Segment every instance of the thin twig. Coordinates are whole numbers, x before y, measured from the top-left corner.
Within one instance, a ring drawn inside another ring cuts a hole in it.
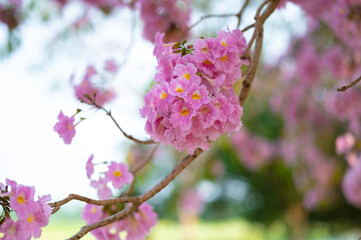
[[[143,144],[147,145],[149,144],[153,144],[155,143],[154,140],[150,139],[151,140],[140,140],[128,134],[123,130],[115,119],[112,115],[110,109],[109,111],[103,107],[99,105],[90,97],[89,98],[86,98],[91,101],[91,105],[97,108],[102,110],[108,115],[125,137],[134,142],[139,144]]]
[[[105,226],[121,219],[129,215],[137,209],[141,204],[149,199],[159,192],[163,189],[191,163],[194,160],[204,151],[198,148],[195,151],[193,155],[189,155],[186,157],[166,176],[156,185],[145,193],[138,197],[128,197],[136,200],[132,205],[117,213],[102,220],[89,225],[83,226],[80,231],[68,240],[77,240],[79,239],[89,232],[100,227]],[[121,200],[126,197],[122,197]]]
[[[49,204],[53,209],[52,214],[56,213],[60,208],[63,205],[73,200],[76,200],[84,202],[95,205],[100,205],[102,206],[111,204],[122,203],[126,203],[128,202],[135,203],[139,202],[139,198],[135,197],[124,197],[112,199],[101,200],[97,200],[85,197],[80,195],[74,194],[69,194],[69,196],[65,198],[64,199],[53,203],[49,203]]]
[[[190,26],[187,30],[188,31],[200,23],[204,20],[210,18],[217,17],[221,18],[232,17],[237,16],[238,13],[234,14],[236,13],[232,13],[230,14],[211,14],[202,16],[199,20]]]
[[[203,151],[203,150],[199,148],[197,149],[196,149],[193,155],[189,155],[182,160],[168,175],[155,186],[151,189],[145,193],[140,196],[139,197],[141,202],[147,201],[149,199],[159,192],[169,184],[175,177],[179,175],[179,173],[183,171],[190,163],[200,155]]]
[[[237,16],[238,20],[236,29],[237,27],[237,30],[240,26],[242,18],[243,13],[249,2],[249,0],[246,0],[239,12],[238,12],[236,16]]]
[[[151,161],[156,151],[160,144],[158,142],[155,147],[153,149],[149,155],[147,159],[140,164],[133,170],[130,172],[132,172],[134,177],[133,180],[130,185],[125,195],[125,196],[129,196],[133,190],[134,185],[136,177],[137,172],[139,171]]]
[[[355,80],[353,81],[349,84],[339,88],[337,88],[337,91],[339,91],[343,92],[352,87],[356,84],[361,80],[361,76],[360,76]]]
[[[254,27],[255,27],[255,23],[251,24],[242,29],[241,32],[244,32]]]
[[[135,174],[151,161],[156,151],[160,144],[158,142],[151,152],[146,160],[144,161],[131,171],[134,175]]]

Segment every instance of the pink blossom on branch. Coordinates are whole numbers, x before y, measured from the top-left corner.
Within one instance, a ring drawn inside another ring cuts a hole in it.
[[[113,100],[116,96],[115,92],[111,90],[101,89],[95,86],[91,81],[92,78],[98,74],[96,70],[93,66],[88,66],[88,67],[82,81],[79,85],[74,85],[75,96],[82,101],[89,104],[92,104],[92,101],[88,98],[91,98],[97,105],[102,106],[106,103],[107,103]]]
[[[75,129],[74,120],[74,116],[68,117],[63,114],[61,110],[58,116],[58,121],[55,125],[53,129],[54,129],[54,131],[58,132],[59,135],[63,140],[65,144],[70,144],[72,141],[73,137],[74,137],[76,132]]]
[[[126,184],[131,183],[133,180],[133,175],[129,172],[128,167],[128,165],[124,163],[120,163],[112,162],[107,171],[106,174],[105,180],[111,182],[112,182],[114,188],[120,189],[121,188]]]
[[[188,36],[188,31],[187,31],[190,18],[190,14],[191,8],[190,9],[191,0],[139,0],[140,11],[140,15],[145,25],[143,32],[143,37],[148,40],[154,42],[155,36],[157,32],[165,32],[165,41],[168,42],[178,41]]]
[[[157,223],[157,218],[158,218],[157,214],[153,211],[153,207],[147,203],[145,202],[139,206],[138,211],[133,213],[133,214],[121,220],[120,224],[119,222],[120,229],[127,232],[127,235],[126,240],[140,240],[144,239],[146,235],[150,232],[151,228],[155,226]]]
[[[88,178],[90,179],[92,175],[94,172],[94,166],[93,161],[92,163],[94,157],[93,154],[89,157],[89,158],[86,164],[86,173]]]
[[[31,237],[38,238],[40,237],[42,232],[41,228],[49,224],[49,218],[52,210],[50,206],[47,204],[51,199],[50,195],[39,197],[37,201],[35,201],[34,196],[35,191],[34,187],[19,185],[14,181],[6,179],[6,184],[11,187],[11,191],[9,192],[8,196],[10,196],[10,206],[11,210],[15,211],[17,216],[17,221],[15,222],[10,218],[6,217],[4,223],[0,227],[0,232],[4,233],[4,239],[30,239]]]
[[[241,66],[247,63],[240,59],[245,50],[246,42],[240,30],[218,32],[218,38],[197,39],[194,49],[187,48],[192,54],[181,54],[177,46],[163,43],[164,34],[157,34],[154,54],[158,61],[157,72],[155,79],[157,83],[145,96],[145,105],[140,111],[142,117],[148,117],[145,130],[155,141],[173,145],[179,151],[186,148],[191,155],[197,147],[204,149],[209,149],[209,141],[214,141],[222,134],[239,130],[241,126],[242,109],[239,104],[237,96],[232,87],[234,83],[242,77]]]

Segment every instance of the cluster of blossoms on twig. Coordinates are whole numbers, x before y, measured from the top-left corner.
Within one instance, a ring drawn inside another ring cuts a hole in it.
[[[163,0],[159,1],[147,0],[139,0],[140,10],[140,15],[144,23],[143,37],[148,40],[154,42],[154,37],[157,32],[165,32],[165,41],[176,41],[180,39],[184,39],[189,34],[188,27],[190,18],[190,14],[191,8],[190,9],[191,0]]]
[[[94,66],[90,65],[87,68],[82,80],[78,85],[74,84],[74,89],[75,97],[84,103],[91,105],[95,104],[100,107],[107,103],[111,101],[116,97],[116,93],[112,90],[106,89],[102,89],[98,87],[94,84],[92,80],[96,78],[102,78],[101,74],[96,70]],[[71,144],[72,140],[76,133],[75,127],[85,118],[80,118],[80,122],[74,123],[75,117],[81,110],[78,109],[74,115],[70,117],[64,115],[61,110],[58,116],[58,121],[53,128],[59,135],[63,140],[65,144]],[[113,60],[106,60],[104,66],[105,72],[111,75],[115,74],[118,70],[119,65]],[[73,75],[71,81],[73,84]]]
[[[143,32],[143,37],[149,41],[154,42],[154,37],[157,32],[164,32],[166,36],[165,38],[170,41],[178,41],[185,38],[190,34],[188,30],[191,10],[191,4],[192,0],[118,0],[79,0],[86,5],[100,10],[106,14],[111,14],[114,10],[128,8],[132,10],[138,10],[140,13],[140,17],[143,21],[144,25]],[[68,0],[53,0],[62,8],[71,1]],[[89,19],[86,12],[74,25],[77,25],[84,20],[88,21]]]
[[[0,217],[0,233],[4,234],[1,239],[14,240],[30,240],[32,237],[39,238],[42,232],[41,228],[48,225],[50,216],[52,211],[50,206],[46,203],[51,200],[50,195],[40,196],[36,202],[34,197],[35,193],[34,187],[19,185],[14,181],[6,179],[6,186],[0,183],[0,203],[3,209],[4,215]],[[10,214],[11,211],[16,212],[17,219],[15,222],[11,219]],[[10,185],[11,191],[7,191]]]
[[[240,130],[242,109],[238,102],[238,98],[232,87],[236,81],[242,77],[241,66],[247,62],[241,59],[246,47],[246,41],[239,29],[231,32],[220,31],[217,38],[197,39],[193,45],[186,46],[182,43],[168,44],[163,43],[164,34],[157,34],[154,54],[158,60],[157,73],[155,77],[156,84],[145,96],[145,105],[141,110],[141,116],[147,118],[145,130],[155,141],[172,145],[179,151],[186,149],[191,155],[198,146],[204,150],[209,149],[209,141],[214,141],[224,133]]]
[[[135,240],[144,239],[147,234],[149,234],[151,228],[155,226],[157,222],[157,215],[153,210],[152,206],[147,203],[142,203],[134,213],[121,220],[108,225],[104,227],[98,228],[90,232],[98,239],[120,239],[120,232],[126,232],[127,234],[125,240]],[[100,199],[109,199],[113,194],[111,189],[108,185],[111,183],[115,190],[122,190],[126,184],[130,184],[134,179],[133,174],[129,172],[127,163],[119,163],[112,161],[109,166],[103,177],[99,177],[99,180],[91,180],[91,186],[97,190],[97,193]],[[123,202],[118,204],[113,204],[102,206],[87,204],[84,209],[82,215],[83,218],[88,225],[96,222],[124,209],[125,205]],[[93,155],[91,155],[86,164],[87,176],[90,180],[92,178],[94,171]]]

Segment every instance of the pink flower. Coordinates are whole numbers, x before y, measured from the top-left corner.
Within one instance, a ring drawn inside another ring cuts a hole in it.
[[[336,153],[339,155],[349,152],[353,147],[355,144],[355,140],[353,136],[350,132],[347,133],[341,136],[337,137],[336,142]]]
[[[31,237],[30,232],[26,231],[23,224],[19,221],[15,222],[10,218],[9,217],[5,217],[5,221],[0,225],[0,233],[4,233],[4,236],[0,239],[13,240],[29,240]]]
[[[153,211],[153,207],[147,203],[143,203],[139,208],[138,211],[124,219],[120,221],[120,228],[127,232],[127,235],[126,240],[140,240],[144,239],[147,234],[149,234],[151,228],[155,226],[157,222],[157,214]]]
[[[51,212],[51,209],[49,205],[42,203],[37,202],[37,203],[34,208],[30,211],[25,220],[21,220],[23,225],[24,225],[25,231],[31,233],[31,234],[34,238],[38,238],[41,236],[41,232],[42,232],[41,228],[47,225],[48,225]]]
[[[65,144],[71,144],[72,140],[75,135],[76,131],[75,130],[74,120],[74,116],[70,117],[65,116],[61,110],[58,116],[58,121],[55,125],[53,129],[54,129],[54,131],[58,132],[59,136],[64,139],[63,140]]]
[[[180,129],[184,130],[188,130],[190,129],[192,125],[192,121],[191,120],[195,113],[194,109],[187,103],[179,100],[174,103],[172,107],[172,111],[171,122],[174,126],[178,126]]]
[[[157,32],[165,32],[165,37],[167,42],[178,41],[186,37],[187,37],[188,33],[187,29],[190,18],[190,7],[191,1],[187,0],[178,1],[170,0],[162,0],[158,1],[152,0],[139,0],[140,8],[140,15],[142,19],[145,24],[143,32],[143,37],[148,40],[153,42],[155,36]]]
[[[209,97],[209,93],[206,87],[202,85],[201,86],[193,84],[189,88],[187,96],[185,97],[185,101],[189,103],[193,109],[197,110],[198,109],[202,106],[211,102],[211,98]]]
[[[119,65],[114,61],[116,60],[110,59],[109,59],[105,61],[105,64],[104,69],[109,72],[114,74],[115,73],[118,71],[119,67]]]
[[[124,163],[120,163],[112,162],[110,166],[109,165],[108,170],[106,173],[106,178],[105,178],[107,181],[111,181],[114,187],[115,188],[119,189],[123,187],[124,185],[132,182],[133,180],[133,175],[129,172],[128,167],[128,165]]]
[[[16,212],[19,219],[26,219],[29,213],[34,207],[35,203],[34,198],[35,191],[34,187],[30,187],[22,185],[17,185],[17,183],[8,179],[6,179],[6,184],[10,186],[11,188],[10,195],[11,193],[10,203],[10,207]]]
[[[93,156],[94,158],[93,153],[89,158],[86,164],[86,170],[87,176],[90,180],[92,174],[94,173],[94,165],[92,161],[93,161]]]
[[[104,178],[99,178],[99,180],[98,181],[92,180],[90,184],[90,186],[91,186],[97,190],[97,193],[100,199],[108,199],[112,194],[112,193],[111,189],[107,186],[107,182],[109,182]]]
[[[100,106],[102,106],[106,103],[109,102],[115,98],[116,94],[111,90],[107,90],[101,89],[95,86],[91,83],[90,79],[97,74],[96,69],[92,66],[88,66],[86,73],[83,78],[83,81],[78,85],[74,85],[75,96],[82,101],[89,104],[92,104],[90,100],[88,98],[90,97],[94,102]]]
[[[82,218],[85,220],[86,224],[91,224],[100,220],[101,220],[103,214],[102,207],[103,206],[99,206],[90,204],[86,204],[82,213]]]
[[[34,201],[34,187],[29,187],[21,185],[17,185],[17,183],[6,178],[6,183],[11,187],[10,196],[10,206],[13,211],[15,211],[18,219],[15,225],[11,219],[6,220],[7,222],[4,227],[1,227],[0,229],[8,238],[5,239],[30,239],[32,235],[33,237],[37,238],[41,236],[41,228],[48,224],[50,215],[52,211],[51,207],[46,203],[51,200],[50,194],[39,198],[38,196],[38,201]]]
[[[197,70],[197,69],[193,64],[189,63],[187,65],[181,64],[176,64],[174,68],[174,75],[175,75],[182,79],[189,80],[189,82],[195,84],[199,84],[201,80],[199,76],[197,74],[196,76]]]

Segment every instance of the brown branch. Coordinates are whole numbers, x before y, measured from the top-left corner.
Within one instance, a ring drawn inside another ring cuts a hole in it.
[[[253,41],[255,41],[255,48],[253,54],[252,60],[251,62],[245,78],[243,81],[241,91],[239,95],[239,102],[241,106],[243,106],[247,98],[259,63],[263,42],[263,24],[276,8],[280,0],[266,0],[258,9],[255,18],[256,22],[255,25],[255,29],[252,37],[247,47],[244,56],[250,55],[249,54],[250,49],[253,44]],[[261,14],[262,9],[268,3],[269,3],[265,11]]]
[[[255,27],[255,23],[251,24],[242,29],[241,32],[244,32],[254,27]]]
[[[89,232],[100,227],[106,226],[107,225],[124,218],[125,217],[129,215],[133,212],[138,208],[140,204],[133,204],[132,206],[128,207],[127,207],[121,211],[113,215],[107,217],[99,221],[92,224],[87,225],[82,227],[80,231],[76,234],[68,239],[69,240],[78,240]]]
[[[90,97],[87,97],[87,99],[91,101],[91,105],[95,107],[104,111],[111,119],[117,127],[122,133],[125,137],[134,142],[140,144],[145,144],[145,145],[149,144],[153,144],[155,143],[154,140],[150,139],[151,140],[140,140],[128,134],[123,130],[115,119],[112,115],[110,109],[109,111],[103,107],[99,105],[95,102],[95,100]],[[86,101],[85,103],[87,103]]]
[[[337,91],[339,91],[343,92],[352,87],[356,84],[361,80],[361,76],[360,76],[355,80],[353,81],[349,84],[339,88],[337,88]]]
[[[237,16],[238,20],[236,29],[237,28],[239,28],[241,23],[243,13],[249,2],[249,0],[246,0],[239,12],[238,12],[236,16]]]
[[[194,153],[193,155],[189,155],[182,160],[168,175],[155,186],[151,189],[139,197],[141,202],[147,201],[149,199],[159,192],[164,188],[181,172],[195,159],[203,152],[203,150],[199,148],[197,148]]]
[[[119,202],[122,199],[131,199],[135,201],[127,201],[132,203],[131,207],[127,207],[122,211],[117,213],[102,220],[89,225],[83,226],[80,231],[68,240],[75,240],[79,239],[89,232],[100,227],[105,226],[121,219],[127,216],[136,210],[141,204],[149,199],[166,187],[173,179],[177,176],[195,159],[204,151],[198,148],[195,151],[193,155],[189,155],[182,160],[175,168],[156,185],[145,193],[138,197],[123,197],[119,198]],[[105,201],[104,199],[100,201]]]
[[[132,203],[138,203],[140,198],[136,197],[124,197],[112,199],[100,200],[96,200],[79,195],[75,194],[69,194],[69,196],[65,198],[64,199],[53,203],[49,203],[49,204],[53,209],[52,214],[56,213],[60,208],[63,205],[73,200],[76,200],[84,202],[95,205],[102,205],[102,206],[110,204],[123,203],[131,202]]]

